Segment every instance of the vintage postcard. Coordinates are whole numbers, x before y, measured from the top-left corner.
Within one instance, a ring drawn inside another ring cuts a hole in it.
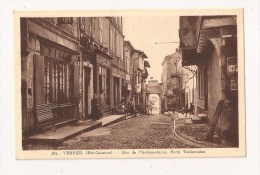
[[[187,157],[237,157],[246,156],[245,120],[244,48],[243,9],[170,9],[166,10],[129,10],[91,11],[14,11],[15,60],[16,72],[15,80],[16,108],[16,159],[22,159],[118,158],[164,158]]]

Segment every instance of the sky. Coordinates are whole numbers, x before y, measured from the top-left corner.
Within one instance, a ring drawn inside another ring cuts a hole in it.
[[[179,43],[155,44],[156,42],[160,43],[161,42],[174,42],[179,41],[179,36],[178,32],[179,26],[179,16],[157,16],[153,17],[149,16],[145,16],[143,17],[123,17],[123,31],[125,36],[125,40],[129,40],[132,44],[134,48],[144,51],[148,57],[147,61],[149,61],[151,68],[148,69],[148,73],[149,75],[148,80],[150,80],[150,77],[153,77],[153,80],[157,80],[161,82],[162,67],[161,65],[163,60],[165,56],[169,55],[175,52],[177,47],[178,49]]]

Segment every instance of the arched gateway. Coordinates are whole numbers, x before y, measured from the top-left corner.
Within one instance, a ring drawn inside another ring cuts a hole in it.
[[[152,94],[157,94],[159,97],[159,113],[163,112],[162,111],[161,107],[162,101],[162,87],[158,82],[158,80],[149,80],[148,83],[146,93],[146,102],[148,102],[149,98],[149,95]],[[149,107],[149,103],[147,103],[146,104],[146,111],[148,114]]]

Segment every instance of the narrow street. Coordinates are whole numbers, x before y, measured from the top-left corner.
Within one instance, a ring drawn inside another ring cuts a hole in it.
[[[191,147],[182,142],[176,140],[172,133],[172,118],[166,115],[158,115],[144,115],[128,120],[118,123],[108,127],[102,127],[92,131],[85,133],[74,138],[68,141],[64,142],[63,146],[59,147],[62,149],[139,149],[172,148],[180,148]]]
[[[30,150],[43,149],[41,150],[56,149],[63,149],[67,150],[80,149],[158,149],[181,148],[194,148],[199,146],[194,145],[189,142],[186,142],[185,139],[181,139],[175,136],[173,132],[173,127],[172,116],[164,114],[157,114],[153,115],[143,115],[127,120],[111,125],[107,127],[101,127],[91,131],[85,133],[70,139],[66,141],[61,145],[57,147],[53,145],[27,145],[26,149]]]

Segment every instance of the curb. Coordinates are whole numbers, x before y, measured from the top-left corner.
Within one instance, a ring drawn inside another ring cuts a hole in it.
[[[62,138],[45,139],[44,138],[40,139],[42,138],[28,138],[24,140],[24,143],[27,144],[48,144],[57,145],[61,144],[65,141],[76,136],[89,131],[93,130],[102,126],[102,124],[103,123],[100,122],[96,123],[90,126],[76,132],[68,135]]]

